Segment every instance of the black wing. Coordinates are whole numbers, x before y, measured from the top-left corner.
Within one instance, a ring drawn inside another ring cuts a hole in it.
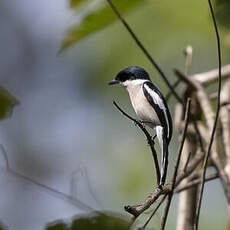
[[[164,129],[164,134],[166,135],[168,143],[170,142],[172,135],[172,120],[166,101],[162,94],[152,82],[148,81],[143,84],[143,90],[144,94],[148,101],[154,109]]]

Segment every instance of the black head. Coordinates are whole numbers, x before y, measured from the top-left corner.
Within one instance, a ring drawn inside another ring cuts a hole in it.
[[[128,80],[140,80],[138,79],[146,80],[150,80],[150,78],[148,74],[143,68],[135,66],[131,66],[131,67],[126,68],[119,72],[115,78],[115,79],[110,82],[109,81],[109,85],[117,84],[122,83],[123,83]]]

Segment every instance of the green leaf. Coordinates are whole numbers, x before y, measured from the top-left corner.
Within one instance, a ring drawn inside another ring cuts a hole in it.
[[[108,213],[98,213],[94,212],[96,213],[92,213],[89,215],[84,217],[80,217],[73,221],[72,225],[71,230],[87,230],[91,229],[96,230],[127,230],[129,226],[129,222],[120,215]]]
[[[215,3],[215,12],[216,18],[219,24],[223,26],[228,29],[230,29],[230,1],[228,0],[216,0]]]
[[[1,220],[0,223],[0,230],[8,230],[9,229]]]
[[[62,51],[78,42],[82,39],[94,33],[103,29],[117,20],[117,16],[114,13],[111,8],[106,1],[107,0],[104,0],[102,5],[101,3],[99,8],[95,11],[95,9],[88,12],[86,14],[81,23],[78,24],[73,27],[68,31],[66,36],[61,46],[60,52],[61,51]],[[115,5],[121,14],[128,12],[142,2],[143,4],[143,0],[113,0],[114,5]]]
[[[67,224],[62,220],[55,221],[54,223],[48,224],[48,226],[46,226],[46,230],[126,230],[128,229],[130,224],[127,218],[126,218],[120,214],[116,213],[108,212],[104,213],[95,211],[85,215],[80,215],[74,218],[71,224]]]
[[[86,2],[88,1],[86,0],[70,0],[70,7],[72,8],[76,8]]]
[[[69,230],[68,226],[63,222],[61,221],[56,221],[56,222],[49,224],[46,228],[46,230]]]
[[[0,87],[0,120],[5,119],[11,116],[12,115],[13,107],[18,104],[19,104],[19,101],[7,90],[1,86]]]

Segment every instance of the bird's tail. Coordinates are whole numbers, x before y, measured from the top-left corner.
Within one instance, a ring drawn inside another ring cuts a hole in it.
[[[166,178],[167,174],[168,162],[168,144],[166,138],[163,138],[162,154],[162,160],[161,171],[160,186],[163,186],[165,183]]]

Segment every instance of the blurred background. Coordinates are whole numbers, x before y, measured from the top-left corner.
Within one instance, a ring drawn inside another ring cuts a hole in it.
[[[114,211],[124,214],[123,206],[127,204],[136,204],[142,201],[157,183],[151,154],[142,133],[116,110],[112,104],[113,99],[131,114],[133,113],[127,94],[124,89],[117,87],[108,87],[107,82],[113,78],[119,70],[131,65],[139,65],[147,69],[156,85],[167,95],[168,90],[164,83],[134,42],[119,21],[106,28],[82,40],[78,44],[59,54],[59,50],[68,29],[77,19],[77,13],[72,11],[67,0],[32,1],[28,0],[12,1],[2,0],[0,7],[0,84],[9,90],[20,102],[9,119],[1,121],[0,142],[5,148],[11,168],[20,173],[34,180],[64,193],[69,194],[95,209]],[[194,55],[190,73],[206,71],[217,67],[217,53],[215,36],[206,0],[185,1],[181,0],[147,0],[125,15],[125,17],[146,47],[163,69],[172,83],[176,81],[172,68],[184,69],[183,49],[189,44],[194,48]],[[0,178],[1,191],[0,200],[0,220],[11,230],[34,230],[45,229],[46,224],[59,219],[69,220],[77,214],[86,213],[86,209],[64,200],[43,188],[11,174],[5,170],[6,163],[1,156]],[[201,229],[226,229],[228,215],[224,195],[219,182],[209,182],[205,190],[201,219]],[[229,14],[218,11],[218,21],[222,39],[223,64],[229,63],[230,52]],[[171,146],[170,170],[174,167],[179,139],[175,129]],[[176,199],[171,210],[168,229],[174,229],[176,222]],[[223,1],[219,1],[214,3],[217,10],[222,9],[228,12],[230,8],[228,3],[223,7]],[[168,103],[173,116],[176,101],[172,98]]]

